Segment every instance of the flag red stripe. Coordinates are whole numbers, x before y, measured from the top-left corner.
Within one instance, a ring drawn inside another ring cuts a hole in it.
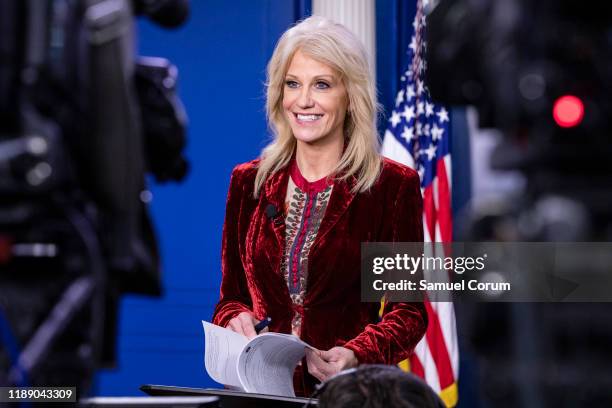
[[[435,226],[437,221],[437,217],[435,204],[433,194],[433,189],[432,185],[430,185],[424,189],[423,196],[423,210],[425,214],[425,222],[431,238],[431,241],[435,241]]]
[[[430,301],[425,301],[424,303],[426,307],[429,320],[429,323],[426,334],[427,341],[432,351],[432,356],[438,371],[438,375],[441,389],[444,389],[451,385],[455,382],[449,355],[440,325],[437,313],[431,306]]]
[[[448,175],[444,158],[443,157],[437,161],[438,196],[438,209],[437,213],[440,232],[442,242],[452,242],[452,227],[451,194]]]

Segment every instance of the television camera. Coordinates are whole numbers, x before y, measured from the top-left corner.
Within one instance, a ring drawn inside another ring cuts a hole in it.
[[[2,0],[0,8],[0,385],[76,386],[79,391],[86,392],[96,368],[114,362],[114,341],[118,299],[123,293],[162,294],[158,250],[147,207],[150,197],[144,176],[150,172],[158,182],[179,181],[187,175],[188,163],[184,155],[186,114],[176,93],[177,69],[166,59],[137,57],[135,51],[135,16],[144,15],[163,27],[179,27],[189,14],[188,0]]]
[[[612,98],[612,12],[608,5],[602,2],[585,4],[569,0],[529,1],[441,0],[427,18],[428,28],[427,80],[433,99],[452,105],[474,105],[478,111],[481,127],[497,128],[504,136],[493,152],[490,162],[493,169],[521,171],[525,180],[525,189],[495,202],[473,206],[457,235],[460,241],[610,241],[612,237],[612,195],[610,184],[612,173]],[[612,332],[606,320],[611,311],[610,304],[584,303],[524,303],[502,304],[489,303],[485,305],[458,305],[458,331],[464,332],[479,364],[479,395],[488,405],[497,407],[604,406],[612,402],[608,389],[612,377],[603,362],[612,358],[608,345],[612,339]],[[592,266],[584,264],[583,273]]]

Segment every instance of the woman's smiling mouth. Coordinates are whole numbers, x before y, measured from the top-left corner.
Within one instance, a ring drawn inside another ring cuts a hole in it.
[[[298,123],[312,123],[318,121],[322,116],[323,118],[324,114],[307,114],[293,113],[296,118]]]

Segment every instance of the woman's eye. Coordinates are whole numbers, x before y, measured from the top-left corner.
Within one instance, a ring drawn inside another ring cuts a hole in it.
[[[331,86],[327,83],[322,81],[318,81],[317,83],[316,81],[315,87],[318,89],[327,89]]]
[[[296,88],[298,87],[298,83],[296,81],[288,80],[285,83],[286,86],[290,88]]]

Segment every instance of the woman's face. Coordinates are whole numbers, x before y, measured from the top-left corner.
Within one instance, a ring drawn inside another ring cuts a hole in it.
[[[307,56],[298,50],[294,55],[289,66],[285,79],[282,106],[295,138],[299,141],[310,144],[326,144],[339,138],[343,139],[343,126],[348,104],[348,95],[339,74],[332,68]]]

